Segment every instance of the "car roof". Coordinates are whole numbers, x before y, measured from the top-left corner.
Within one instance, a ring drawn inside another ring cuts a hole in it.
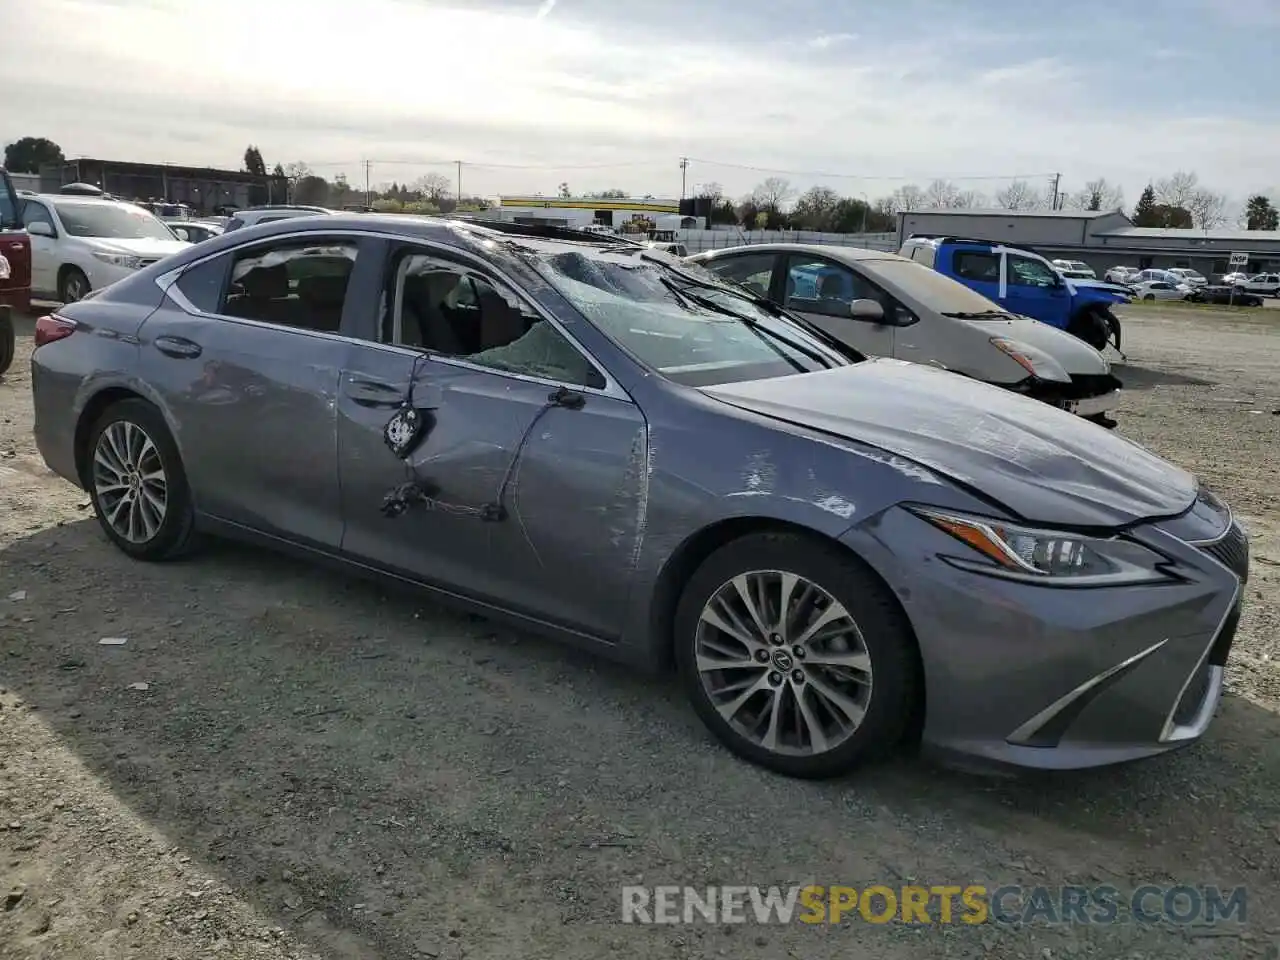
[[[548,230],[505,223],[488,225],[481,221],[433,216],[394,214],[335,213],[330,216],[299,217],[247,225],[239,229],[222,233],[189,250],[174,254],[162,262],[169,272],[181,269],[191,262],[213,256],[247,243],[264,241],[276,236],[335,233],[390,234],[449,246],[468,248],[482,255],[495,244],[514,245],[543,254],[578,252],[594,257],[616,255],[623,247],[640,249],[679,263],[679,258],[640,244],[622,243],[615,237],[604,237],[561,228]],[[144,270],[121,282],[127,284],[148,273]]]
[[[834,245],[787,243],[766,243],[727,248],[707,252],[705,259],[712,259],[731,253],[740,253],[744,251],[774,253],[799,253],[825,257],[830,259],[841,260],[851,264],[864,261],[895,261],[914,262],[895,253],[864,248]]]

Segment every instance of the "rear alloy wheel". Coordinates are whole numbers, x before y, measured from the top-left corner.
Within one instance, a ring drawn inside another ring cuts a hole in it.
[[[176,556],[190,544],[194,525],[194,514],[183,468],[175,445],[159,412],[143,400],[125,400],[110,407],[97,423],[91,435],[85,477],[96,516],[107,535],[124,553],[141,560],[161,560]]]
[[[914,640],[900,608],[881,582],[856,557],[797,534],[753,534],[728,544],[705,561],[688,584],[676,614],[676,653],[687,694],[702,719],[727,747],[744,758],[781,773],[804,778],[832,777],[891,750],[900,742],[913,714],[918,683]]]
[[[64,304],[76,302],[84,298],[90,291],[90,284],[84,273],[77,268],[72,267],[65,270],[59,283],[59,298]]]

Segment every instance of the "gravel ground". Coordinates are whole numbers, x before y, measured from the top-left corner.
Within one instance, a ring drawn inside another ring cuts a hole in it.
[[[746,766],[712,744],[670,682],[649,681],[542,641],[436,608],[424,600],[235,545],[216,545],[182,564],[137,565],[110,548],[88,513],[86,496],[46,472],[31,441],[27,322],[16,365],[0,383],[0,889],[0,956],[28,958],[553,958],[855,958],[1207,958],[1280,956],[1280,916],[1274,906],[1280,860],[1280,649],[1280,506],[1276,496],[1280,449],[1280,325],[1270,311],[1249,321],[1209,310],[1146,308],[1126,317],[1129,392],[1120,430],[1204,476],[1230,499],[1254,537],[1253,581],[1230,672],[1231,692],[1205,741],[1181,753],[1121,769],[997,780],[939,770],[909,756],[826,785],[788,781]],[[1206,928],[1169,925],[878,926],[855,919],[836,926],[638,926],[619,923],[622,883],[897,884],[934,884],[1245,884],[1249,890],[1247,923]]]

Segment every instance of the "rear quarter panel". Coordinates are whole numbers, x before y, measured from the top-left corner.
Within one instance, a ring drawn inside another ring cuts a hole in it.
[[[76,459],[77,428],[82,425],[87,429],[103,407],[103,399],[123,390],[149,400],[165,411],[156,395],[139,376],[138,331],[164,295],[154,283],[133,286],[119,301],[102,295],[57,309],[55,315],[75,321],[77,329],[71,336],[36,348],[31,358],[35,440],[48,467],[79,486]]]

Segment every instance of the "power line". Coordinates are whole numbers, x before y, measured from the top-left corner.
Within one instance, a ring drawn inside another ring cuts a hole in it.
[[[852,174],[817,171],[788,170],[732,163],[693,157],[687,157],[688,162],[737,169],[751,172],[779,174],[820,179],[839,179],[877,181],[930,181],[934,180],[975,181],[1027,180],[1053,176],[1053,174],[962,175],[931,176],[883,175]]]

